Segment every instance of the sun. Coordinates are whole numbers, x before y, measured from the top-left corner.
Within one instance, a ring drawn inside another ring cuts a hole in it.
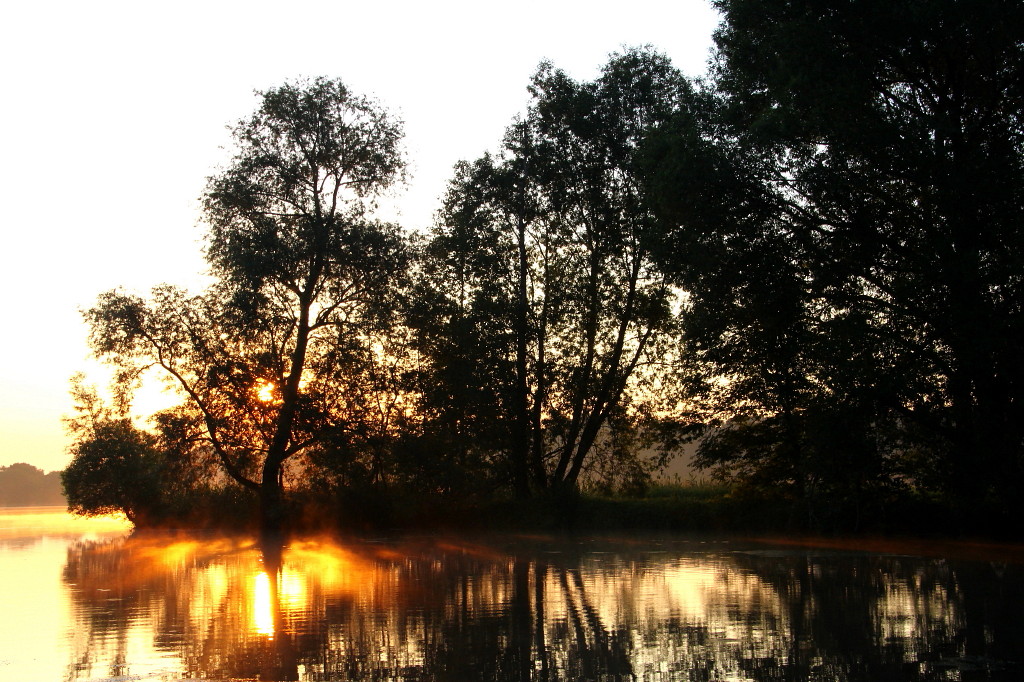
[[[255,392],[259,401],[268,404],[276,403],[280,401],[275,384],[265,379],[258,379],[253,389]]]

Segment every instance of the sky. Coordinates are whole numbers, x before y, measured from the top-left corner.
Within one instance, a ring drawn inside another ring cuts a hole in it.
[[[404,122],[411,179],[384,216],[414,230],[429,226],[455,162],[495,149],[511,119],[528,105],[527,83],[545,58],[577,79],[592,80],[612,52],[648,44],[665,53],[689,77],[704,74],[718,17],[706,0],[633,0],[628,3],[597,0],[522,0],[514,4],[459,0],[362,2],[295,0],[280,2],[213,0],[174,2],[40,0],[6,3],[0,11],[0,137],[3,149],[0,164],[0,255],[0,466],[25,461],[47,471],[64,468],[70,459],[62,418],[72,413],[68,379],[80,370],[102,384],[102,374],[90,358],[81,314],[102,292],[118,287],[143,294],[162,281],[197,289],[203,286],[202,234],[198,201],[207,177],[229,161],[230,126],[256,108],[257,92],[297,78],[323,76],[341,79],[356,93],[372,97]]]

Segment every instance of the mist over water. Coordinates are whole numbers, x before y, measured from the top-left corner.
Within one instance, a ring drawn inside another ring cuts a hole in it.
[[[706,538],[425,537],[347,540],[306,537],[275,548],[253,538],[158,532],[127,533],[123,525],[68,528],[43,514],[31,523],[0,515],[0,561],[4,618],[0,679],[108,680],[249,679],[272,680],[551,680],[574,679],[649,680],[957,679],[1016,680],[1022,676],[1024,577],[1017,553],[993,548],[976,555],[888,544],[881,552]]]

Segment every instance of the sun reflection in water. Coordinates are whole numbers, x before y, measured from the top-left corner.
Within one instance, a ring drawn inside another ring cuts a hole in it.
[[[400,671],[422,669],[442,653],[488,661],[510,656],[554,678],[593,674],[580,667],[580,655],[612,676],[628,671],[639,679],[651,674],[674,680],[693,661],[715,661],[715,679],[748,680],[747,666],[787,659],[812,633],[837,621],[868,624],[872,629],[860,637],[896,647],[886,660],[918,661],[921,648],[955,637],[962,620],[955,576],[928,564],[918,569],[925,578],[900,573],[902,563],[883,560],[862,561],[849,571],[803,552],[619,553],[615,550],[578,555],[541,549],[518,550],[431,541],[403,543],[343,543],[321,539],[296,540],[267,557],[253,540],[184,537],[136,537],[112,545],[91,547],[66,569],[83,616],[96,613],[96,627],[106,627],[110,617],[128,616],[127,637],[129,657],[137,661],[167,653],[144,654],[146,639],[180,648],[182,660],[199,662],[186,678],[299,679],[299,669],[318,679],[340,679],[336,673],[396,680]],[[832,572],[842,585],[855,581],[862,593],[852,603],[827,586]],[[120,645],[92,645],[92,655],[114,653]],[[843,610],[823,614],[836,599]],[[848,620],[845,611],[859,611],[863,618]]]
[[[272,640],[275,634],[273,597],[270,578],[265,571],[261,571],[253,577],[252,599],[253,629],[259,634],[266,635]]]
[[[290,610],[304,610],[309,607],[308,596],[306,585],[306,577],[303,573],[289,569],[284,569],[280,575],[278,595],[281,607]]]

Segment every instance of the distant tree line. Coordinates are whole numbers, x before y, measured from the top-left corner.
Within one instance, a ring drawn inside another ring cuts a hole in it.
[[[502,496],[570,500],[580,486],[638,492],[681,442],[699,439],[698,462],[752,495],[790,500],[797,524],[854,526],[907,496],[939,500],[961,521],[1020,518],[1017,490],[1024,481],[1021,334],[1024,7],[1008,2],[857,3],[719,0],[723,19],[709,76],[691,82],[649,47],[613,55],[595,80],[580,83],[546,62],[531,80],[529,107],[510,125],[496,150],[458,165],[432,228],[417,234],[372,218],[376,203],[404,179],[401,125],[377,104],[326,78],[292,83],[264,92],[258,112],[235,127],[235,157],[208,185],[202,201],[208,230],[205,254],[216,283],[200,295],[163,285],[146,298],[113,290],[86,312],[94,352],[117,368],[116,399],[107,406],[79,381],[71,463],[64,484],[79,511],[115,506],[153,515],[179,516],[196,507],[190,500],[250,490],[266,525],[281,524],[295,497],[334,501],[352,513],[382,513],[396,500],[486,500]],[[130,389],[153,366],[177,389],[183,401],[142,428],[129,419]]]
[[[26,463],[16,463],[0,468],[0,507],[45,506],[64,505],[66,501],[62,493],[60,472],[46,472]]]

